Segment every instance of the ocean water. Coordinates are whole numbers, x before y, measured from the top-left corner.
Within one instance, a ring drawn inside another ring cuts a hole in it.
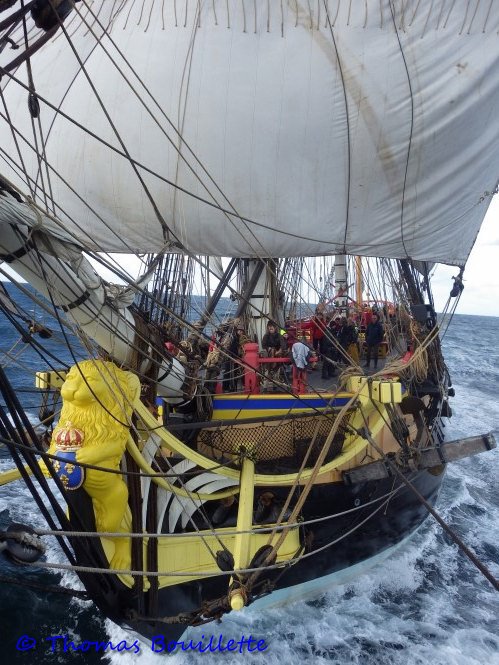
[[[250,608],[239,614],[188,632],[188,639],[207,642],[211,635],[237,640],[243,636],[265,641],[266,651],[251,653],[252,662],[268,665],[312,663],[374,665],[485,665],[499,665],[499,594],[430,517],[421,528],[395,555],[349,584],[335,587],[313,601],[301,602],[279,609],[259,611]],[[133,645],[135,638],[110,622],[91,604],[53,593],[48,595],[4,582],[0,587],[1,663],[119,663],[123,665],[149,665],[165,657],[140,644],[138,653],[121,651],[102,653],[65,651],[62,639],[53,644],[44,638],[60,635],[81,645],[86,640]],[[499,440],[499,318],[456,315],[442,341],[456,394],[452,401],[453,415],[446,428],[447,440],[492,431]],[[441,515],[490,570],[499,579],[499,450],[492,451],[449,466],[437,508]],[[4,528],[12,521],[20,521],[36,527],[45,527],[27,491],[17,482],[0,489],[0,528]],[[17,567],[0,557],[0,575],[79,589],[78,580],[69,573],[61,574]],[[171,655],[169,663],[195,665],[217,661],[231,665],[251,656],[247,654],[186,652]],[[41,368],[40,359],[24,351],[20,357],[26,371],[7,366],[8,373],[17,388],[31,388],[28,368]],[[0,355],[10,350],[18,335],[0,321]],[[45,539],[48,545],[47,560],[64,562],[64,557],[52,539]],[[37,645],[24,653],[15,647],[23,634],[34,639]],[[0,448],[0,470],[13,465],[5,448]],[[30,410],[30,393],[24,393],[25,406]],[[61,362],[71,360],[59,350]]]

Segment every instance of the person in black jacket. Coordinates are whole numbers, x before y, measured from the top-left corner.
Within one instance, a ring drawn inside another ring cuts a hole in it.
[[[370,367],[371,355],[374,361],[374,368],[377,368],[378,359],[379,345],[383,340],[384,332],[383,327],[379,319],[379,315],[373,312],[371,320],[366,329],[365,339],[367,348],[366,353],[366,360],[365,367]]]
[[[320,351],[322,359],[322,379],[326,380],[334,376],[336,367],[336,348],[335,343],[336,339],[336,329],[329,323],[326,328],[325,336],[320,341]]]
[[[262,341],[262,347],[267,353],[267,357],[277,357],[286,355],[287,349],[287,342],[278,330],[276,325],[273,323],[268,323],[267,327],[267,331],[264,335]]]
[[[342,347],[348,352],[349,347],[353,344],[356,344],[358,340],[358,333],[352,318],[348,318],[343,317],[342,326],[339,332],[338,339]]]
[[[243,357],[244,353],[244,344],[250,341],[246,334],[243,325],[236,325],[232,330],[227,332],[223,344],[227,352],[227,355],[222,365],[223,374],[222,385],[225,392],[237,392],[239,382],[242,378],[243,374],[241,366],[236,360]]]

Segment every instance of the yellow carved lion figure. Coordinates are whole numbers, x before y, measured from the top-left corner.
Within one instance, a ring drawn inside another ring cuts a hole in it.
[[[101,360],[86,360],[71,368],[61,389],[63,404],[58,425],[53,432],[49,453],[57,455],[61,434],[67,431],[68,424],[83,435],[81,447],[76,451],[76,461],[118,471],[126,447],[133,404],[140,394],[140,383],[136,375],[120,369],[113,363]],[[128,504],[128,489],[121,475],[93,469],[85,469],[84,490],[92,497],[97,531],[104,532],[123,532],[122,523]],[[112,568],[126,569],[130,567],[130,538],[114,538],[115,550],[110,563]]]

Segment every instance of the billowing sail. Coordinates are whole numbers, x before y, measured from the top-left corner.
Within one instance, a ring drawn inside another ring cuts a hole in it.
[[[265,0],[145,2],[78,2],[61,29],[30,57],[33,87],[39,97],[40,117],[33,122],[28,110],[28,74],[23,62],[2,77],[4,104],[1,108],[2,174],[44,203],[43,188],[55,202],[55,213],[70,233],[92,248],[120,252],[157,252],[171,241],[199,254],[237,256],[289,256],[343,253],[418,259],[460,264],[466,261],[496,185],[499,171],[499,2],[421,2],[414,0],[337,0],[269,2]],[[0,57],[3,68],[20,53],[5,47]],[[22,21],[9,36],[24,48]],[[29,45],[43,34],[28,21]]]

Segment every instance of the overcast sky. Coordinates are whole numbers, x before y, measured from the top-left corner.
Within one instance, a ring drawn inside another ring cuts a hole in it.
[[[469,257],[464,274],[464,288],[456,313],[499,316],[499,196],[495,195],[491,203],[476,242]],[[452,276],[458,274],[458,269],[448,266],[438,266],[432,282],[436,310],[441,312],[447,300],[453,284]]]

